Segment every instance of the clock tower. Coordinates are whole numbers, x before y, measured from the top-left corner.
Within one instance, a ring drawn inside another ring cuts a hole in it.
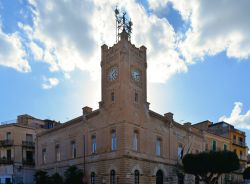
[[[147,88],[146,83],[147,77],[146,71],[147,67],[146,54],[146,47],[142,46],[138,48],[130,42],[129,37],[129,33],[124,29],[119,35],[119,41],[114,45],[111,48],[104,44],[101,50],[101,59],[102,77],[101,81],[102,85],[102,100],[100,103],[100,107],[105,109],[114,110],[121,110],[144,111],[147,107]]]

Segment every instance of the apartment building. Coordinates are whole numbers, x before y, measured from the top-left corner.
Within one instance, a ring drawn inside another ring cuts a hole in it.
[[[58,123],[50,120],[40,120],[28,115],[19,115],[16,121],[6,122],[2,122],[0,126],[0,183],[12,183],[19,184],[17,183],[33,184],[33,176],[35,172],[35,141],[37,133],[45,130],[54,126],[58,125]]]
[[[234,126],[230,124],[225,122],[221,122],[215,123],[209,121],[206,121],[193,125],[200,128],[201,129],[213,134],[226,138],[230,140],[229,149],[227,150],[233,151],[237,154],[239,159],[240,159],[240,162],[242,170],[246,167],[247,162],[248,148],[246,142],[246,136],[245,132],[235,128]]]

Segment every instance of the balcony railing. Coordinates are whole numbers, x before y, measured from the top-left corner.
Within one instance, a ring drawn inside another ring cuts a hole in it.
[[[13,160],[12,159],[0,158],[0,164],[8,165],[13,164]]]
[[[242,155],[241,156],[240,154],[239,159],[243,161],[247,161],[247,157]]]
[[[233,144],[238,145],[242,147],[246,147],[247,146],[245,142],[233,140]]]
[[[12,140],[7,139],[5,140],[1,140],[0,143],[0,147],[14,146],[13,145],[14,141]]]
[[[238,144],[243,147],[246,147],[247,146],[245,142],[243,142],[239,141]]]
[[[23,163],[22,161],[23,165],[34,166],[35,165],[35,161],[33,160],[23,160]]]
[[[31,141],[22,141],[22,146],[30,148],[34,148],[35,147],[35,143]]]

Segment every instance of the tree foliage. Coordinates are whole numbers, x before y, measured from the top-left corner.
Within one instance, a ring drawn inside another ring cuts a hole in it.
[[[53,184],[63,184],[63,178],[57,173],[56,173],[51,176],[50,177],[50,182],[48,183]]]
[[[66,170],[64,174],[65,178],[65,184],[82,184],[82,182],[83,172],[81,170],[74,166],[69,167],[67,170]]]
[[[248,167],[244,170],[243,174],[243,178],[246,179],[250,179],[250,167]]]
[[[185,172],[191,174],[198,176],[200,180],[208,184],[213,184],[217,182],[219,177],[224,173],[229,173],[235,170],[239,169],[240,163],[239,165],[239,160],[237,156],[234,152],[224,151],[219,151],[217,152],[204,152],[196,154],[189,154],[185,155],[182,161],[184,169]]]
[[[46,171],[39,170],[35,173],[34,178],[34,180],[36,184],[42,184],[49,183],[49,176],[48,176]]]

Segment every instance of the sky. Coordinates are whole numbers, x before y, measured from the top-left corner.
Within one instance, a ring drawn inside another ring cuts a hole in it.
[[[250,145],[250,45],[250,21],[249,0],[229,1],[217,0],[190,0],[186,1],[174,0],[125,0],[121,2],[117,0],[36,0],[0,0],[0,122],[14,120],[19,114],[29,114],[35,117],[43,119],[47,118],[64,122],[82,114],[82,107],[87,106],[98,108],[98,103],[101,99],[100,62],[101,45],[106,44],[111,47],[115,42],[115,21],[114,10],[116,6],[122,11],[126,11],[133,23],[131,42],[138,47],[142,45],[147,46],[148,78],[148,100],[151,109],[161,114],[172,112],[176,121],[182,123],[186,122],[197,123],[205,120],[209,120],[214,122],[225,121],[246,132],[248,145]]]

